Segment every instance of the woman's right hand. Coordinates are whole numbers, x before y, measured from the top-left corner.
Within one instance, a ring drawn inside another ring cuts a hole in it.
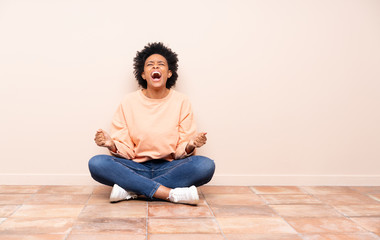
[[[94,137],[95,142],[98,146],[110,148],[108,149],[113,150],[112,148],[116,147],[115,146],[114,142],[108,133],[101,129],[98,129],[96,133],[95,138]]]

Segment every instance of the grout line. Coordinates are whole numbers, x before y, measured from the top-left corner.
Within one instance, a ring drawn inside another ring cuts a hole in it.
[[[38,193],[39,194],[43,189],[47,187],[47,185],[40,185],[40,187],[36,193],[37,194]]]
[[[249,186],[249,188],[254,194],[258,194],[254,191],[254,186]]]
[[[304,194],[309,195],[310,195],[310,191],[309,193],[304,187],[307,187],[305,186],[297,186]]]
[[[370,233],[371,236],[375,237],[380,240],[380,235],[375,234],[377,233],[371,232]]]
[[[261,195],[265,195],[263,194],[259,194],[254,192],[252,185],[250,188],[256,196],[258,196],[262,201],[265,205],[269,207],[269,203],[268,200],[267,200]]]
[[[25,206],[25,199],[22,203],[18,204],[10,204],[13,205],[18,205],[18,206],[9,216],[5,218],[5,220],[1,221],[0,224],[6,220],[14,215],[24,204]],[[30,195],[26,200],[30,200],[31,199],[39,192],[42,187],[42,185],[38,185],[37,184],[38,188],[35,193],[30,193]],[[14,194],[20,194],[18,193],[9,193],[13,195]],[[6,193],[1,193],[0,195],[1,197],[1,194],[8,194]],[[22,194],[29,194],[27,193],[19,193]],[[34,184],[33,186],[35,186]]]
[[[351,188],[354,186],[349,186],[347,187],[357,193],[364,194],[359,191],[359,190]],[[369,193],[365,192],[366,195]]]
[[[89,201],[89,199],[93,196],[94,186],[93,189],[91,193],[89,195],[85,203],[81,205],[83,205],[83,206],[81,210],[76,218],[74,218],[73,226],[71,227],[70,228],[64,239],[65,240],[67,240],[71,233],[73,229],[73,227],[78,221],[79,216],[80,216],[86,207]]]
[[[146,230],[145,239],[148,240],[149,234],[148,230],[149,218],[149,203],[150,202],[146,201]]]
[[[13,215],[25,204],[21,203],[23,204],[19,204],[17,208],[7,217],[5,218],[7,219],[11,217],[13,216],[11,215]]]
[[[201,193],[204,199],[206,204],[209,209],[210,213],[211,211],[212,216],[216,223],[219,229],[221,234],[225,240],[227,240],[227,238],[224,233],[220,225],[215,216],[204,195],[202,191],[201,192]]]
[[[65,234],[64,240],[67,240],[72,230],[72,226],[66,235]]]
[[[365,233],[373,233],[371,231],[362,226],[358,223],[357,223],[350,218],[348,216],[347,220],[351,222],[355,225],[359,227],[360,229],[364,230]]]
[[[376,197],[371,194],[369,194],[366,196],[378,202],[380,202],[380,200],[377,200]]]
[[[347,216],[342,212],[340,212],[337,208],[336,209],[334,205],[331,205],[324,201],[323,201],[315,195],[311,193],[309,193],[311,197],[315,198],[316,199],[321,202],[320,206],[321,205],[327,206],[331,208],[337,213],[343,217],[347,219],[349,217]]]
[[[30,197],[25,200],[30,200],[35,197],[42,188],[44,186],[40,185],[42,186],[39,186],[36,192],[32,193]],[[23,201],[22,205],[25,205],[25,201]]]
[[[0,220],[0,225],[9,218],[7,217],[1,217]]]
[[[291,224],[287,222],[285,218],[281,215],[274,209],[269,205],[267,203],[266,206],[273,210],[274,213],[286,223],[289,227],[295,231],[298,236],[302,239],[304,239],[301,234],[301,233],[298,232]]]
[[[289,186],[292,187],[297,187],[300,191],[301,189],[301,193],[297,192],[286,192],[274,193],[268,192],[270,193],[265,193],[255,192],[254,187],[257,187],[255,186],[249,186],[250,190],[255,194],[260,195],[309,195],[309,193],[305,190],[304,190],[302,186]],[[267,187],[287,187],[285,186],[264,186]],[[259,185],[258,187],[260,187]]]
[[[93,195],[93,193],[89,194],[89,195],[85,203],[84,202],[84,206],[87,206],[89,201]]]

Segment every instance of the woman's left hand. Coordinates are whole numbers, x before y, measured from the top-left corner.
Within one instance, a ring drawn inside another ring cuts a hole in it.
[[[185,151],[188,153],[189,153],[193,152],[195,148],[198,148],[202,146],[206,143],[207,139],[206,134],[208,133],[203,132],[201,133],[199,133],[192,137],[186,147]]]
[[[204,132],[196,134],[189,142],[189,145],[198,148],[202,146],[206,143],[207,139],[206,134],[208,134]]]

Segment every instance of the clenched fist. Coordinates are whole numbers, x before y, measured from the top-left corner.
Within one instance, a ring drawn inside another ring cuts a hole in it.
[[[202,146],[206,143],[207,139],[206,134],[208,133],[203,132],[201,133],[199,133],[192,137],[189,142],[186,148],[186,152],[189,153],[193,151],[195,149],[193,148],[198,148]]]
[[[101,129],[100,129],[98,130],[97,131],[94,140],[97,145],[102,147],[106,147],[110,150],[115,152],[116,151],[116,147],[114,142],[108,133]]]

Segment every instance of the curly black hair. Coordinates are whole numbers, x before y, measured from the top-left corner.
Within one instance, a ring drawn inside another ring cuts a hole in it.
[[[164,56],[167,61],[169,69],[172,73],[171,77],[167,79],[166,88],[170,89],[170,88],[174,86],[177,80],[178,76],[177,72],[178,68],[178,59],[177,54],[167,47],[161,42],[156,42],[152,43],[148,43],[143,50],[137,52],[136,56],[134,59],[134,74],[140,86],[145,89],[147,88],[147,82],[141,76],[143,72],[146,59],[150,56],[154,54],[158,54]]]

